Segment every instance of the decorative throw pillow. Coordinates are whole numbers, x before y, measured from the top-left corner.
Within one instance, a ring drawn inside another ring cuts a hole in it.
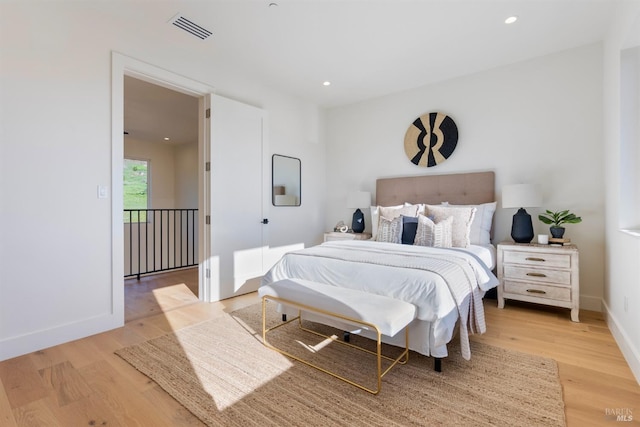
[[[401,215],[415,217],[418,215],[418,205],[404,205],[398,208],[394,207],[380,207],[379,212],[380,210],[380,216],[388,219],[392,219],[401,216]]]
[[[417,229],[414,242],[415,245],[447,248],[452,246],[452,230],[453,216],[436,223],[428,217],[420,214],[418,217]]]
[[[401,243],[402,229],[402,217],[400,216],[393,219],[389,219],[382,217],[379,218],[378,230],[376,240],[381,242],[396,243]]]
[[[376,240],[379,221],[380,213],[380,209],[385,207],[377,205],[378,206],[371,206],[370,210],[371,213],[372,240]],[[395,206],[389,206],[388,208],[398,209],[403,207],[403,205],[399,205]]]
[[[453,217],[452,232],[452,247],[468,247],[470,244],[470,236],[471,226],[477,209],[474,207],[457,207],[438,205],[426,205],[427,214],[433,217],[436,223],[437,223],[449,217]]]
[[[415,236],[417,231],[418,221],[418,217],[406,216],[402,216],[403,225],[401,243],[403,244],[414,245]]]
[[[477,205],[446,205],[450,207],[474,207],[477,209],[472,222],[470,232],[470,244],[475,245],[486,245],[491,244],[491,231],[494,214],[497,206],[497,202],[491,202]]]
[[[392,219],[400,216],[401,215],[417,217],[418,205],[414,205],[404,204],[405,205],[391,206],[386,207],[382,206],[371,207],[372,217],[372,238],[376,239],[379,221],[379,217],[384,217],[388,219]]]

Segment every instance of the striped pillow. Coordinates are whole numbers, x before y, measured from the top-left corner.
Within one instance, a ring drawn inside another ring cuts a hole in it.
[[[382,217],[379,218],[379,221],[377,233],[376,240],[381,242],[396,243],[401,243],[402,232],[403,226],[402,220],[402,216],[399,216],[393,219],[389,219]]]
[[[437,223],[425,216],[420,214],[418,217],[418,224],[414,244],[421,246],[441,247],[446,248],[452,247],[452,231],[453,217],[449,217]]]
[[[471,227],[477,208],[473,206],[454,206],[430,205],[426,205],[426,213],[433,218],[437,223],[449,217],[453,217],[452,230],[452,247],[467,247],[471,244],[470,239]]]

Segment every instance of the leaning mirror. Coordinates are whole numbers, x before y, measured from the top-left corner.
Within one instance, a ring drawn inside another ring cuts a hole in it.
[[[300,206],[301,202],[301,163],[300,159],[292,157],[275,154],[272,157],[272,202],[274,206]]]

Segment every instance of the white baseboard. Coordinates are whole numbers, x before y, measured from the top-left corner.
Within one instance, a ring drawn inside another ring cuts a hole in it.
[[[608,307],[604,301],[602,301],[602,310],[605,315],[607,324],[611,332],[639,385],[640,385],[640,352],[631,345],[631,341],[628,336],[615,317],[610,311]]]
[[[46,329],[15,337],[7,338],[0,341],[0,361],[2,361],[61,344],[110,330],[124,325],[124,320],[122,316],[117,316],[112,314],[108,314],[87,319],[83,319],[79,321]]]

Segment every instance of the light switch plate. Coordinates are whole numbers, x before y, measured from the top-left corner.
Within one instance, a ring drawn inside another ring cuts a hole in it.
[[[100,185],[98,185],[98,198],[100,199],[104,199],[108,198],[108,186]]]

